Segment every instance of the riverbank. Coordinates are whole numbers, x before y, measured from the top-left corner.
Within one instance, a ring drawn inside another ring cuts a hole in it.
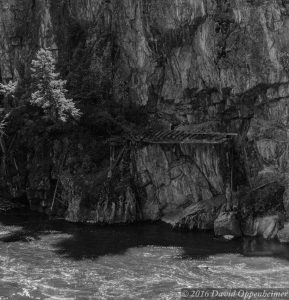
[[[85,230],[92,231],[99,228],[104,228],[113,232],[119,228],[123,230],[148,226],[158,226],[172,232],[179,233],[186,235],[187,234],[189,238],[192,234],[203,235],[205,239],[211,239],[212,241],[218,241],[221,243],[235,242],[240,243],[245,243],[246,253],[252,251],[252,243],[257,240],[259,244],[262,243],[270,245],[279,244],[278,235],[283,229],[277,230],[278,234],[272,235],[266,238],[264,236],[264,232],[271,232],[276,229],[270,222],[274,223],[280,219],[276,218],[266,217],[262,220],[259,220],[258,226],[264,231],[253,232],[255,234],[244,234],[237,236],[232,235],[232,233],[223,228],[223,234],[218,234],[212,229],[203,230],[197,229],[190,229],[186,227],[175,227],[163,221],[145,221],[130,223],[108,224],[101,223],[97,224],[85,223],[72,223],[67,221],[63,218],[56,217],[52,215],[32,211],[27,207],[13,208],[4,212],[0,210],[0,239],[10,241],[16,240],[31,241],[37,238],[38,233],[42,234],[43,228],[55,228],[60,231],[68,231],[72,228],[82,228]],[[287,223],[282,223],[286,226]]]

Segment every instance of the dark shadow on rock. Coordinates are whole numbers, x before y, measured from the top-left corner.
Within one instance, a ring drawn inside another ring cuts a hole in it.
[[[165,247],[178,247],[183,249],[183,254],[180,258],[204,259],[211,255],[219,253],[237,253],[241,248],[240,240],[229,243],[214,239],[213,235],[209,233],[191,232],[181,232],[173,229],[168,225],[160,222],[158,223],[151,223],[127,225],[119,225],[89,228],[85,230],[80,230],[74,234],[71,238],[61,241],[56,245],[58,253],[74,259],[81,259],[82,257],[93,258],[106,255],[123,254],[130,248],[150,246]]]
[[[248,256],[273,256],[289,260],[289,246],[280,244],[275,241],[265,241],[261,239],[253,239],[247,238],[228,241],[214,237],[213,232],[198,232],[173,230],[171,226],[161,222],[155,223],[140,223],[128,225],[112,225],[106,226],[73,224],[58,220],[50,220],[45,216],[37,214],[25,213],[19,214],[15,214],[0,215],[0,229],[2,224],[6,228],[10,226],[22,226],[21,230],[17,231],[0,238],[0,242],[10,243],[11,242],[26,242],[38,240],[44,235],[54,234],[50,232],[56,231],[61,234],[69,234],[69,237],[64,237],[54,244],[55,252],[62,256],[75,260],[87,259],[96,259],[99,257],[107,255],[122,255],[130,248],[150,246],[163,247],[178,247],[182,249],[182,255],[176,258],[183,259],[205,259],[212,255],[223,254],[240,254]]]

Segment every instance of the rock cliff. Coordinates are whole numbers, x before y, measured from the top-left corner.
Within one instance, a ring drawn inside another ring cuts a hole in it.
[[[106,127],[106,119],[99,112],[101,108],[117,107],[116,115],[132,110],[129,119],[134,121],[144,115],[144,121],[136,128],[183,129],[194,131],[235,133],[230,150],[232,176],[225,165],[227,147],[208,145],[130,145],[116,146],[113,150],[107,145],[100,146],[103,134],[96,130],[73,130],[49,136],[49,143],[44,142],[43,137],[47,132],[39,127],[34,115],[26,114],[19,124],[15,143],[15,130],[9,130],[7,142],[11,147],[8,181],[13,196],[27,195],[32,207],[49,209],[53,197],[58,199],[55,207],[71,221],[96,222],[119,222],[141,220],[157,220],[201,202],[212,202],[216,199],[225,198],[226,182],[231,181],[234,201],[240,214],[245,218],[252,213],[254,217],[289,211],[288,118],[289,82],[289,2],[285,0],[117,0],[0,0],[0,77],[3,82],[16,79],[23,82],[23,90],[29,79],[30,62],[39,47],[51,49],[58,60],[59,71],[67,80],[70,93],[78,103],[90,125],[101,119]],[[225,201],[216,201],[217,205],[205,205],[177,222],[180,226],[186,224],[193,228],[211,228]],[[39,132],[27,138],[26,125],[32,122]],[[111,168],[112,152],[118,162],[111,177],[106,175]]]

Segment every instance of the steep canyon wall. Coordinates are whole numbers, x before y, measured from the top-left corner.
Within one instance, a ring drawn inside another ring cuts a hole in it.
[[[50,49],[59,60],[59,68],[68,81],[68,89],[78,87],[83,91],[89,89],[100,102],[106,97],[124,107],[132,105],[147,113],[149,122],[143,126],[238,133],[233,143],[234,196],[257,208],[264,202],[264,211],[289,209],[288,164],[289,37],[289,2],[284,0],[155,0],[72,0],[16,0],[0,0],[0,69],[2,82],[14,79],[22,80],[29,76],[29,66],[35,52],[41,47]],[[50,204],[58,177],[58,167],[65,160],[60,177],[60,197],[65,205],[65,213],[68,220],[88,222],[115,222],[156,219],[191,205],[225,194],[225,176],[222,165],[225,150],[214,146],[166,146],[153,145],[124,151],[123,165],[116,176],[117,186],[109,197],[105,191],[109,186],[98,188],[105,177],[102,170],[109,167],[109,157],[103,160],[101,166],[93,159],[98,147],[97,137],[88,133],[80,138],[62,135],[54,140],[49,148],[41,145],[41,139],[36,136],[27,140],[24,133],[20,133],[21,146],[17,146],[14,155],[20,170],[11,171],[10,187],[16,195],[26,193],[32,205],[39,206],[40,200]],[[203,210],[188,221],[191,227],[210,228],[223,202],[207,211]],[[104,84],[111,86],[109,96],[101,89]],[[34,151],[23,150],[27,142],[34,146]],[[76,76],[77,70],[85,67],[85,76]],[[81,108],[88,104],[81,102]]]

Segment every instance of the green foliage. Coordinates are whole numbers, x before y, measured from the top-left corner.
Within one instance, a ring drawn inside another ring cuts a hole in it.
[[[0,83],[0,93],[6,97],[11,97],[15,98],[14,97],[18,83],[16,80],[15,82],[9,81],[10,82],[6,84]]]
[[[67,91],[64,87],[67,82],[59,78],[59,74],[55,72],[55,60],[52,55],[51,51],[40,49],[37,53],[36,60],[33,60],[31,69],[32,75],[32,86],[33,92],[30,100],[32,104],[40,107],[44,110],[45,114],[49,116],[49,118],[55,122],[61,121],[66,122],[69,117],[79,118],[81,112],[76,108],[74,103],[72,99],[67,99],[66,96]]]
[[[3,105],[5,109],[9,109],[12,107],[13,107],[17,106],[15,102],[16,97],[16,93],[18,86],[18,82],[16,81],[14,82],[10,81],[10,82],[6,84],[0,83],[0,95],[1,93],[4,97]]]

